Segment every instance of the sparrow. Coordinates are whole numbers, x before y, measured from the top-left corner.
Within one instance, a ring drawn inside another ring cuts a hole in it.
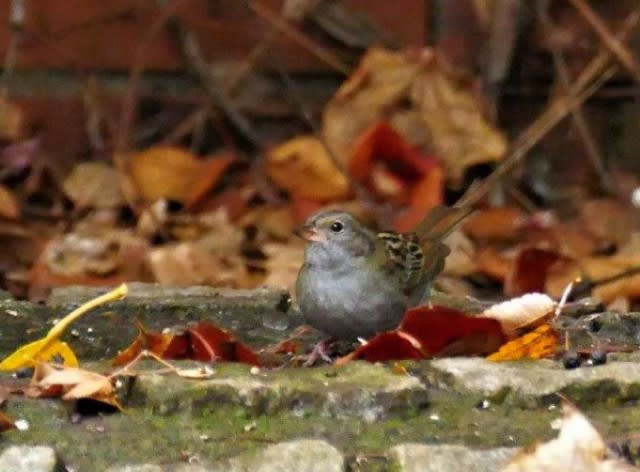
[[[305,251],[304,263],[299,271],[296,283],[297,302],[306,323],[327,335],[332,340],[352,340],[371,337],[378,333],[396,328],[408,308],[425,303],[428,298],[433,280],[444,269],[444,261],[451,250],[441,241],[471,213],[470,208],[438,207],[430,212],[413,233],[377,232],[370,230],[349,213],[338,211],[323,211],[311,216],[296,233],[308,242]]]

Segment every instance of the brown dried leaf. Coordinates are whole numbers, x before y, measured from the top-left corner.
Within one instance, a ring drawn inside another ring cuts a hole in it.
[[[264,245],[263,250],[267,257],[265,268],[267,272],[266,278],[263,282],[265,286],[282,288],[287,290],[291,293],[295,293],[295,285],[298,272],[304,260],[304,244],[291,242],[287,244],[269,243]]]
[[[616,459],[607,458],[607,447],[601,436],[584,415],[574,406],[566,402],[563,405],[564,416],[561,421],[561,428],[557,438],[542,444],[520,451],[500,472],[551,472],[560,470],[570,472],[623,472],[638,471],[635,467]]]
[[[139,192],[144,199],[150,202],[163,198],[168,198],[183,202],[188,206],[195,204],[206,192],[213,188],[234,158],[230,153],[221,153],[217,157],[207,160],[201,160],[189,151],[180,148],[167,146],[154,146],[131,157],[129,161],[131,176]]]
[[[464,225],[465,232],[475,239],[486,240],[512,240],[517,238],[524,222],[527,216],[519,208],[507,206],[483,209],[478,211],[467,219]]]
[[[0,217],[8,219],[15,220],[19,219],[20,215],[20,209],[19,204],[13,192],[5,186],[0,184]]]
[[[78,208],[115,208],[124,204],[125,200],[120,187],[120,180],[118,172],[110,166],[102,162],[83,162],[75,166],[71,173],[65,180],[63,184],[63,189],[66,194]]]
[[[477,269],[476,256],[476,251],[474,243],[460,230],[456,230],[447,237],[444,241],[451,250],[451,252],[445,261],[445,267],[443,273],[448,275],[467,276],[475,273]]]
[[[485,119],[481,105],[470,84],[455,78],[442,63],[441,59],[427,56],[421,58],[424,62],[422,73],[413,83],[411,97],[422,113],[422,118],[431,132],[433,148],[444,164],[449,178],[455,182],[459,182],[467,168],[480,163],[500,160],[506,150],[507,142],[502,133]]]
[[[470,83],[455,76],[444,63],[432,50],[393,52],[379,48],[371,48],[364,56],[357,70],[342,86],[326,108],[323,119],[324,136],[332,149],[345,163],[356,137],[373,123],[382,119],[397,125],[409,143],[420,147],[423,152],[434,152],[443,162],[449,179],[458,182],[467,168],[471,165],[500,159],[506,150],[506,140],[500,132],[483,118],[482,105]],[[427,145],[427,134],[431,139]]]
[[[626,245],[616,254],[612,256],[597,256],[565,261],[556,264],[549,272],[545,286],[546,292],[555,297],[559,297],[569,283],[579,278],[584,278],[591,281],[596,281],[617,275],[627,270],[640,266],[640,234],[635,233]],[[591,295],[605,303],[609,303],[619,297],[640,298],[640,275],[636,274],[609,283],[596,286]]]
[[[224,210],[211,213],[207,217],[203,216],[203,224],[207,224],[208,231],[197,239],[159,247],[150,251],[148,259],[153,276],[157,282],[172,285],[196,285],[200,284],[232,286],[237,287],[248,287],[252,285],[244,259],[241,255],[241,247],[244,237],[242,230],[228,221],[226,214]]]
[[[0,433],[11,429],[15,429],[16,427],[13,421],[4,413],[0,411]]]
[[[111,379],[103,375],[82,369],[41,363],[37,364],[31,384],[31,389],[38,389],[44,392],[48,391],[52,388],[60,388],[62,391],[62,399],[67,400],[76,400],[82,398],[90,398],[120,408]]]
[[[6,93],[0,93],[0,138],[4,140],[14,141],[20,138],[24,130],[24,114],[21,108],[17,105],[9,100]]]
[[[346,177],[336,166],[320,140],[312,136],[300,136],[290,140],[270,151],[267,156],[267,171],[271,179],[281,188],[301,198],[319,201],[328,201],[344,199],[349,195],[350,191],[349,183]]]

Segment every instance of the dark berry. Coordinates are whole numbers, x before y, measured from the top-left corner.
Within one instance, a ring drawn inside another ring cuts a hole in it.
[[[574,369],[579,367],[581,363],[581,357],[576,351],[570,350],[564,353],[562,358],[563,366],[567,369]]]

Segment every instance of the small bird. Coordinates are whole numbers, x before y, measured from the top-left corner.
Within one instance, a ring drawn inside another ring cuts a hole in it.
[[[444,260],[451,250],[440,241],[471,213],[470,208],[436,207],[418,226],[415,233],[377,232],[368,229],[348,213],[340,211],[323,211],[310,217],[296,233],[308,241],[304,263],[299,272],[296,284],[297,301],[306,323],[321,331],[334,340],[352,340],[371,337],[380,332],[397,328],[406,309],[424,303],[428,297],[432,281],[444,267]]]

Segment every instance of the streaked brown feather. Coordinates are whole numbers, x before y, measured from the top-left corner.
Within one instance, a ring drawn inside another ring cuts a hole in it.
[[[402,289],[405,293],[409,294],[420,280],[424,265],[424,253],[417,235],[412,233],[404,233],[384,232],[377,235],[378,239],[383,242],[383,247],[386,257],[384,257],[386,269],[397,274]]]

